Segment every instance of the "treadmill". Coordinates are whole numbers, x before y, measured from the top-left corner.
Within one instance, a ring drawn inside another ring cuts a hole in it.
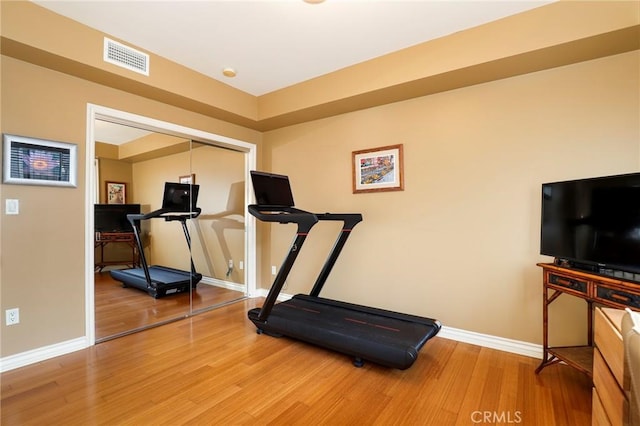
[[[116,280],[121,282],[123,287],[133,287],[145,291],[154,298],[159,298],[171,294],[186,292],[191,288],[195,288],[202,278],[201,274],[196,271],[190,251],[191,247],[190,235],[186,224],[187,220],[197,218],[202,210],[196,206],[199,189],[199,185],[165,182],[162,208],[146,214],[128,214],[127,218],[133,229],[139,254],[141,267],[110,271],[111,276]],[[140,228],[140,221],[160,218],[168,222],[177,221],[181,223],[190,253],[191,271],[185,271],[160,265],[148,266],[142,243]]]
[[[294,223],[298,226],[296,235],[289,251],[271,287],[262,307],[250,310],[247,315],[257,328],[257,332],[277,337],[286,336],[342,353],[353,358],[353,364],[357,367],[363,366],[365,361],[403,370],[414,364],[420,350],[428,340],[436,335],[441,328],[440,322],[433,319],[323,298],[319,294],[353,228],[363,219],[361,214],[312,213],[295,208],[288,176],[254,171],[250,171],[257,204],[248,205],[249,213],[263,222]],[[336,241],[309,294],[298,294],[287,300],[276,304],[277,298],[309,232],[318,221],[340,221],[343,225]]]

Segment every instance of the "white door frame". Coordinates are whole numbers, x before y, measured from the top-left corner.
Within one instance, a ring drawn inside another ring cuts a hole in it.
[[[85,286],[86,338],[89,345],[95,345],[94,262],[94,223],[93,206],[97,201],[95,197],[96,181],[94,168],[95,148],[95,120],[99,119],[119,124],[127,125],[151,131],[192,139],[245,153],[245,200],[253,200],[253,194],[251,188],[250,170],[255,170],[256,162],[257,146],[251,143],[191,128],[93,104],[87,104],[87,118],[85,184]],[[256,293],[256,219],[250,215],[245,206],[245,266],[244,271],[245,293],[248,297],[254,297]]]

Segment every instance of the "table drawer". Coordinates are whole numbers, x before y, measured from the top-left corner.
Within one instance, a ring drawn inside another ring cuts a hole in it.
[[[548,275],[548,281],[547,281],[549,285],[562,288],[563,290],[567,290],[579,293],[583,295],[588,295],[588,282],[585,280],[581,280],[574,278],[569,277],[559,274],[553,272],[549,272]]]
[[[638,309],[640,309],[640,286],[638,286],[638,293],[626,290],[622,290],[599,283],[597,283],[595,298],[606,303],[614,303],[622,308],[627,307]]]

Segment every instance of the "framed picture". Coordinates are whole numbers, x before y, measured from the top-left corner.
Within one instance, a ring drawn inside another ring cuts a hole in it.
[[[191,174],[189,175],[179,176],[179,183],[188,184],[195,184],[195,174]]]
[[[4,133],[3,138],[3,182],[9,184],[43,185],[52,186],[77,187],[77,145],[66,143],[14,135]]]
[[[362,193],[384,191],[400,191],[404,189],[403,156],[403,144],[393,145],[357,151],[352,152],[352,157],[353,193]]]
[[[106,192],[107,204],[126,204],[126,184],[118,182],[106,182]]]

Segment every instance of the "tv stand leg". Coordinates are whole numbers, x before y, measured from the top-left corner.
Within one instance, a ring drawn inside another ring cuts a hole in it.
[[[535,370],[535,374],[539,374],[545,367],[561,362],[561,360],[557,358],[555,357],[557,356],[553,355],[552,354],[550,358],[546,350],[543,356],[543,360],[540,364]]]

